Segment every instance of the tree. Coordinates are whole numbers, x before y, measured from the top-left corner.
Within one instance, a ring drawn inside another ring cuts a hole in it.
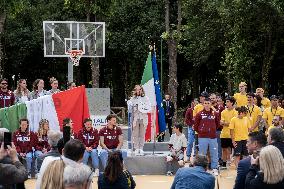
[[[169,66],[169,75],[168,88],[168,92],[172,97],[175,107],[176,109],[177,107],[177,103],[176,105],[177,99],[177,90],[178,86],[177,73],[177,49],[178,45],[181,35],[181,31],[182,11],[182,2],[181,0],[177,0],[176,2],[177,10],[177,23],[173,22],[171,25],[171,21],[170,16],[171,10],[175,10],[173,2],[172,5],[169,0],[165,0],[165,23],[166,31],[163,35],[163,38],[167,40],[168,48],[168,52],[169,60],[168,58]],[[173,26],[175,27],[170,27]]]

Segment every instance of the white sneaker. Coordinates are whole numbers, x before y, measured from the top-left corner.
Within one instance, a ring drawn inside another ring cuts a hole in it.
[[[95,169],[94,176],[97,177],[99,176],[99,169]]]
[[[144,156],[144,152],[141,148],[140,151],[140,156]]]
[[[218,169],[214,169],[213,168],[212,173],[214,176],[218,176],[219,174],[219,173]]]
[[[134,153],[136,155],[134,156],[139,156],[140,150],[138,149],[136,149]]]

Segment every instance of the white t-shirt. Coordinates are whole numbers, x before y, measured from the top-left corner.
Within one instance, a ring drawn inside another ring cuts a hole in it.
[[[177,134],[172,134],[170,138],[169,144],[172,144],[174,149],[176,150],[174,151],[178,151],[181,150],[182,147],[186,147],[185,148],[187,147],[187,140],[184,134],[182,132],[182,134],[178,136]]]

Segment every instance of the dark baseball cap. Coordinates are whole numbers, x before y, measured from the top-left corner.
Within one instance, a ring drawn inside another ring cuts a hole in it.
[[[274,95],[273,94],[270,98],[270,100],[278,100],[280,98],[278,96]]]
[[[200,95],[200,96],[205,97],[209,97],[209,94],[205,91],[203,91]]]

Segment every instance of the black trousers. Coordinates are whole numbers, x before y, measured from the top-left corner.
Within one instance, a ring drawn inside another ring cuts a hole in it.
[[[170,136],[172,135],[172,118],[167,118],[166,116],[165,120],[166,124],[167,124]],[[161,134],[159,138],[158,137],[158,142],[163,142],[164,140],[165,132],[162,136]]]

